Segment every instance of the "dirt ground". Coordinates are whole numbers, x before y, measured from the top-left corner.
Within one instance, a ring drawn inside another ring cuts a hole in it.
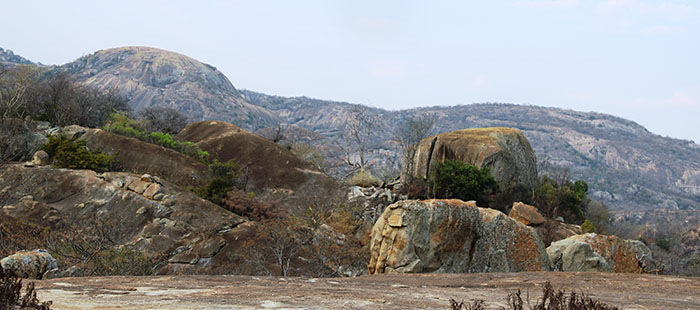
[[[625,309],[700,309],[700,278],[626,274],[592,273],[551,273],[436,274],[388,275],[365,276],[353,278],[293,278],[234,276],[176,276],[64,278],[36,281],[39,299],[43,301],[53,300],[52,309],[219,309],[449,309],[450,298],[465,302],[481,299],[485,300],[490,310],[505,306],[506,295],[520,288],[526,297],[528,293],[533,304],[540,295],[544,281],[550,281],[555,288],[582,291],[604,302]]]

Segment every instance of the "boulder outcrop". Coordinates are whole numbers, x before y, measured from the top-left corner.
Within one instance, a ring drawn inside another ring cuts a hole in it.
[[[652,263],[650,250],[642,242],[635,240],[625,240],[615,236],[609,236],[591,233],[572,236],[552,243],[546,250],[555,270],[576,272],[585,271],[629,273],[639,273],[644,272],[643,266],[648,266]]]
[[[41,279],[44,273],[57,268],[57,262],[46,250],[35,250],[33,251],[25,251],[15,253],[0,260],[0,265],[4,271],[17,277],[24,278]]]
[[[405,171],[403,175],[410,174],[419,179],[430,178],[439,163],[447,159],[453,159],[469,163],[480,168],[489,167],[494,178],[498,183],[503,192],[513,192],[518,184],[528,191],[532,190],[537,178],[536,161],[534,152],[529,142],[520,130],[501,127],[488,128],[467,129],[439,134],[422,140],[418,145],[414,158],[413,171]]]
[[[94,219],[116,224],[112,225],[118,239],[115,243],[137,249],[149,258],[163,261],[157,272],[161,274],[176,269],[169,265],[185,266],[194,272],[203,268],[230,266],[239,241],[247,230],[247,220],[166,181],[146,175],[138,175],[122,172],[110,172],[98,174],[90,170],[57,169],[50,166],[27,168],[20,164],[9,164],[0,168],[0,212],[19,221],[60,229],[69,223],[87,223]]]
[[[370,260],[368,270],[370,274],[385,273],[426,273],[430,272],[445,273],[504,272],[533,271],[549,270],[550,263],[544,246],[534,230],[496,210],[477,207],[474,202],[464,202],[460,200],[429,200],[423,201],[403,200],[388,206],[373,227],[371,235]]]

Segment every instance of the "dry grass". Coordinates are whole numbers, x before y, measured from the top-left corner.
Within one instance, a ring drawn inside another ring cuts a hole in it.
[[[0,310],[27,309],[46,310],[50,310],[51,301],[47,302],[40,302],[37,298],[34,283],[32,282],[27,285],[24,296],[21,296],[22,280],[5,273],[0,267]]]
[[[550,282],[546,282],[543,288],[543,295],[534,306],[531,306],[528,297],[526,303],[522,298],[522,292],[519,290],[508,295],[507,303],[508,307],[506,308],[501,307],[501,309],[516,310],[521,310],[525,309],[525,304],[527,303],[527,309],[534,310],[618,310],[619,308],[611,306],[589,297],[582,293],[578,294],[573,290],[568,296],[564,290],[556,290],[551,286]],[[451,299],[451,310],[484,310],[486,307],[483,300],[476,300],[471,304],[467,304]]]

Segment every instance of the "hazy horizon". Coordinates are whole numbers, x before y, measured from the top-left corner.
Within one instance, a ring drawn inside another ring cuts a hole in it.
[[[98,3],[83,1],[6,3],[5,27],[0,27],[0,46],[35,62],[60,65],[101,49],[125,46],[148,46],[180,53],[217,67],[239,88],[280,96],[301,96],[363,104],[393,110],[435,105],[446,106],[484,102],[523,104],[606,113],[630,119],[660,135],[700,142],[700,44],[700,4],[688,1],[598,0],[593,1],[560,0],[556,1],[497,1],[484,3],[391,1],[385,2],[355,1],[351,3],[314,1],[204,1],[196,3],[169,1]]]

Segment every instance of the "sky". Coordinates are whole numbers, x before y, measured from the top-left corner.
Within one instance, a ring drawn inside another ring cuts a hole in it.
[[[534,105],[607,113],[633,120],[657,134],[700,142],[700,1],[643,0],[383,1],[269,1],[261,0],[239,1],[40,1],[25,0],[3,2],[3,17],[0,21],[0,46],[33,61],[45,64],[63,64],[101,49],[124,46],[149,46],[181,53],[216,67],[226,75],[236,87],[282,96],[301,96],[357,103],[394,110],[425,106],[497,102]]]

